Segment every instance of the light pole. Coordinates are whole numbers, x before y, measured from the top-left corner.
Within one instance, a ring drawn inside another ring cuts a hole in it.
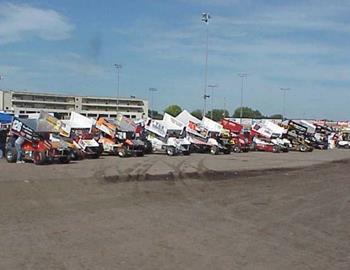
[[[226,111],[226,98],[225,96],[223,102],[224,100],[224,107],[223,118],[226,118],[226,113],[225,115]],[[228,115],[227,117],[229,117]]]
[[[151,98],[151,105],[153,106],[150,106],[151,110],[150,108],[151,114],[151,118],[152,118],[154,117],[153,112],[152,108],[153,110],[155,106],[154,105],[154,92],[156,92],[159,90],[156,88],[149,88],[149,90]]]
[[[209,21],[211,18],[210,14],[208,13],[202,13],[202,22],[205,23],[206,27],[206,42],[205,61],[205,68],[204,87],[204,92],[203,97],[204,101],[203,112],[203,116],[205,116],[206,110],[206,100],[209,96],[207,94],[207,87],[208,61],[208,48],[209,34],[208,27]]]
[[[120,91],[119,87],[120,83],[120,70],[122,67],[122,65],[120,64],[114,64],[115,69],[116,67],[117,75],[117,94],[116,111],[118,114],[119,110],[119,103]]]
[[[4,80],[4,76],[0,74],[0,81]],[[0,89],[1,91],[1,86]]]
[[[240,124],[242,123],[243,111],[243,84],[244,78],[245,78],[249,75],[245,73],[239,73],[238,76],[241,77],[241,93],[240,108]]]
[[[290,90],[290,88],[281,88],[279,89],[283,92],[283,96],[282,111],[282,120],[284,120],[285,116],[285,104],[286,96],[286,92]]]
[[[209,88],[211,88],[211,97],[210,95],[211,99],[211,119],[213,119],[213,100],[214,88],[218,87],[217,86],[216,84],[212,85],[208,85]]]

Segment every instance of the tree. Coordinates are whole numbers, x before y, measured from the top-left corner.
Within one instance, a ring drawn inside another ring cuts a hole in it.
[[[154,119],[159,120],[163,119],[163,115],[158,112],[159,111],[153,110],[148,110],[148,115],[149,117]]]
[[[213,109],[213,119],[211,120],[218,121],[226,117],[229,117],[229,112],[227,110],[219,109]],[[206,117],[211,118],[211,111],[207,111],[209,112],[206,115]]]
[[[245,118],[253,118],[257,119],[262,118],[264,117],[259,110],[254,110],[248,107],[242,107],[242,117]],[[233,117],[238,118],[240,117],[241,107],[238,107],[234,112]]]
[[[203,119],[202,118],[203,115],[201,110],[199,109],[195,110],[190,113],[195,117],[199,119]]]
[[[164,112],[169,114],[173,116],[174,117],[175,117],[182,112],[182,108],[180,106],[176,105],[171,105],[167,107],[164,111]]]
[[[280,114],[274,114],[269,117],[271,119],[283,119],[283,116]]]

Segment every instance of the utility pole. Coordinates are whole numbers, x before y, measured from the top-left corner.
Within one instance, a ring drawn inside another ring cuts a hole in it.
[[[224,97],[224,109],[223,118],[227,117],[226,116],[225,114],[226,110],[226,97]]]
[[[204,87],[204,92],[203,97],[204,101],[203,112],[203,116],[205,116],[206,110],[206,99],[210,97],[207,94],[207,86],[208,68],[208,52],[209,32],[208,27],[209,21],[211,18],[210,14],[208,13],[202,13],[202,22],[205,23],[206,27],[206,43],[205,62],[205,68]]]
[[[283,96],[282,111],[282,120],[284,120],[286,118],[285,115],[286,114],[285,109],[286,93],[288,91],[290,91],[290,88],[281,88],[279,89],[283,92]]]
[[[117,77],[117,92],[116,111],[117,115],[119,111],[119,105],[120,91],[119,87],[120,83],[120,71],[122,67],[122,65],[120,64],[114,64],[115,69],[116,67]]]
[[[4,80],[3,74],[2,76],[0,73],[0,81]],[[1,87],[0,89],[1,91]]]
[[[154,93],[158,91],[158,89],[156,88],[149,88],[150,97],[151,103],[150,109],[151,113],[151,118],[155,117],[154,116],[153,113],[154,107],[155,109],[154,102]]]
[[[209,88],[211,88],[211,97],[210,95],[211,101],[211,119],[213,119],[213,110],[214,106],[213,103],[214,101],[213,102],[214,97],[213,99],[214,95],[213,97],[214,92],[214,88],[218,87],[217,86],[216,84],[212,85],[208,85]]]
[[[249,75],[245,73],[239,73],[238,76],[241,77],[241,96],[240,100],[241,98],[240,103],[240,124],[242,123],[243,111],[243,86],[244,78],[245,78]]]

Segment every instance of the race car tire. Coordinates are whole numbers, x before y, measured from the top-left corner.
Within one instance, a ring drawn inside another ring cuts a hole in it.
[[[276,145],[274,145],[272,149],[272,152],[275,153],[279,153],[280,151],[280,147]]]
[[[304,145],[300,145],[299,147],[299,151],[302,152],[307,152],[308,150],[306,146]]]
[[[120,147],[117,151],[119,157],[123,157],[122,158],[127,156],[127,149],[123,146],[124,147]]]
[[[46,163],[47,159],[46,153],[41,151],[37,151],[33,152],[33,160],[34,164],[39,165],[44,165]]]
[[[147,140],[143,143],[145,143],[145,154],[151,154],[153,151],[152,143],[149,141]]]
[[[168,156],[174,156],[175,154],[175,147],[171,146],[169,146],[166,148],[166,152]]]
[[[212,146],[210,150],[210,153],[213,155],[218,155],[219,153],[219,148],[216,146]]]
[[[231,153],[231,149],[229,148],[227,148],[223,150],[223,152],[226,156],[227,155]]]
[[[15,149],[13,148],[11,148],[7,150],[5,155],[6,157],[7,162],[10,163],[15,163],[17,159],[17,153]]]
[[[70,155],[66,155],[68,156],[60,157],[59,159],[59,163],[64,164],[68,164],[71,160],[71,159]]]
[[[237,145],[233,146],[233,147],[232,151],[236,153],[238,153],[242,152],[241,147]]]

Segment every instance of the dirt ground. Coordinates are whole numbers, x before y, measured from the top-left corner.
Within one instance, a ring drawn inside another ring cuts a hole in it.
[[[302,269],[349,270],[350,264],[350,161],[340,161],[287,172],[276,172],[255,177],[248,177],[225,180],[183,180],[111,183],[93,178],[31,181],[0,181],[0,269],[75,269],[177,269],[240,269],[293,270]]]

